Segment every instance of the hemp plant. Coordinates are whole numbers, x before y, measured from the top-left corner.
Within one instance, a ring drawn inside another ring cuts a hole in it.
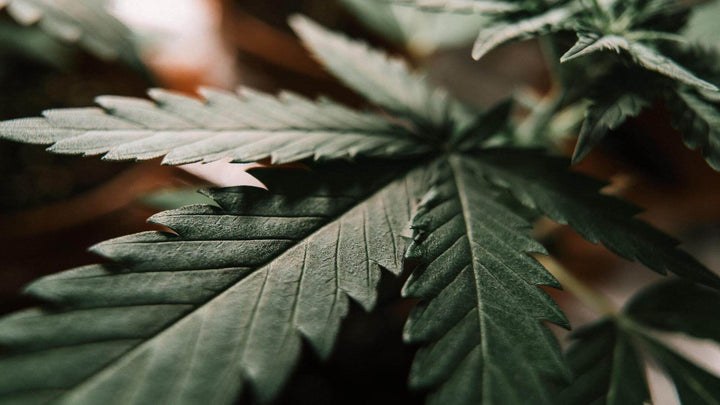
[[[333,345],[352,301],[368,311],[375,309],[382,272],[408,276],[401,296],[420,299],[406,323],[403,339],[419,347],[408,379],[411,387],[424,391],[431,404],[643,404],[651,400],[642,362],[651,357],[671,376],[683,404],[719,403],[720,379],[683,357],[656,337],[655,331],[682,332],[699,338],[720,340],[720,277],[678,247],[679,242],[637,218],[639,207],[599,192],[606,184],[572,171],[571,161],[520,141],[509,100],[487,109],[469,106],[413,71],[402,60],[323,27],[303,16],[292,16],[289,23],[315,57],[344,84],[375,106],[359,112],[327,99],[312,100],[286,91],[274,96],[245,88],[236,93],[203,88],[201,100],[154,88],[148,100],[111,96],[98,96],[96,108],[46,110],[41,117],[0,122],[0,136],[15,141],[48,145],[52,153],[99,155],[108,160],[162,159],[168,166],[228,159],[233,162],[305,163],[307,172],[270,168],[253,171],[269,190],[241,186],[204,191],[217,205],[194,205],[154,215],[149,221],[167,229],[112,239],[91,248],[110,263],[78,268],[37,280],[25,290],[47,304],[0,318],[0,404],[231,404],[241,396],[263,404],[274,401],[291,375],[306,342],[322,360],[332,355]],[[559,84],[576,83],[558,100],[558,108],[590,99],[574,159],[581,159],[605,134],[661,96],[667,98],[688,146],[701,149],[711,166],[720,170],[718,72],[712,52],[687,46],[679,37],[690,5],[682,1],[523,0],[397,0],[398,4],[432,11],[478,13],[487,17],[472,55],[478,58],[502,43],[544,34],[552,52],[568,32],[577,32],[578,42],[557,60],[573,66],[559,67]],[[571,327],[564,313],[543,288],[563,287],[538,258],[548,252],[529,232],[541,216],[571,227],[582,237],[671,278],[641,292],[621,311],[608,310],[600,322],[578,330],[566,354],[546,324]],[[534,128],[539,137],[547,130],[547,119]]]

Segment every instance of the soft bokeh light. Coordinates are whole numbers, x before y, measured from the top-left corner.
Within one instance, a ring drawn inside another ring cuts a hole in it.
[[[222,41],[220,20],[221,14],[219,2],[203,0],[112,0],[111,9],[114,14],[140,36],[146,58],[152,67],[161,70],[177,70],[194,73],[204,85],[212,85],[227,88],[234,86],[236,77],[234,57]]]

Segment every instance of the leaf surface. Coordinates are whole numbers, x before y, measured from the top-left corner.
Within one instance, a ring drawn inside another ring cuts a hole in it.
[[[618,199],[597,193],[605,184],[567,170],[567,160],[549,157],[540,152],[529,150],[498,149],[479,152],[478,160],[483,166],[482,173],[494,184],[508,189],[521,202],[557,222],[568,225],[590,242],[601,243],[620,256],[630,260],[636,260],[662,275],[668,270],[678,275],[716,288],[720,287],[720,277],[685,252],[677,248],[678,241],[634,217],[641,212],[638,207]]]
[[[560,59],[563,63],[598,51],[609,50],[617,53],[626,52],[631,56],[634,62],[644,68],[661,74],[685,84],[699,88],[714,91],[719,90],[715,85],[699,78],[697,76],[658,51],[640,42],[631,40],[617,35],[600,35],[592,33],[578,33],[578,42]]]
[[[551,298],[537,286],[544,285],[559,287],[556,281],[529,253],[545,253],[544,248],[528,236],[529,222],[496,199],[497,190],[482,180],[471,158],[455,156],[436,165],[432,190],[424,198],[412,224],[416,231],[416,241],[408,252],[409,257],[422,260],[425,265],[414,272],[404,288],[404,295],[425,299],[412,313],[406,326],[406,340],[426,344],[416,355],[410,378],[411,386],[433,390],[428,401],[433,404],[521,404],[531,397],[538,404],[551,403],[547,379],[564,377],[565,369],[557,342],[540,320],[544,320],[567,326],[567,320]]]
[[[641,357],[631,343],[628,335],[620,331],[612,322],[604,321],[576,331],[572,337],[578,340],[567,349],[566,357],[574,375],[573,383],[558,394],[558,403],[573,405],[604,404],[608,405],[641,404],[649,402],[650,396]]]
[[[571,7],[558,7],[547,11],[538,15],[512,22],[502,22],[483,29],[480,33],[473,48],[472,55],[474,59],[478,60],[490,51],[498,46],[508,42],[526,39],[560,30],[564,27],[570,17],[577,11]]]
[[[608,131],[616,129],[625,122],[628,118],[637,116],[644,108],[649,106],[650,104],[645,98],[635,93],[618,89],[618,92],[609,92],[599,99],[593,99],[590,105],[586,111],[585,120],[583,123],[573,157],[573,162],[579,162],[607,135]]]
[[[720,397],[720,379],[682,356],[656,337],[654,331],[658,329],[666,331],[687,333],[693,336],[717,341],[720,337],[716,326],[717,312],[720,307],[720,292],[683,280],[676,279],[657,283],[635,295],[621,314],[597,322],[574,333],[573,338],[577,340],[568,350],[566,355],[571,366],[575,377],[572,383],[558,393],[558,403],[573,405],[598,404],[642,404],[651,401],[644,369],[644,359],[650,355],[675,384],[682,405],[706,404],[717,404]]]
[[[173,165],[229,159],[236,162],[250,162],[270,158],[277,164],[306,158],[323,159],[349,158],[357,155],[374,156],[397,156],[421,154],[427,150],[410,131],[374,114],[356,112],[326,100],[314,101],[287,92],[277,98],[245,89],[241,96],[214,90],[203,90],[206,101],[202,102],[192,98],[161,90],[153,90],[149,93],[155,102],[127,97],[104,96],[96,99],[101,108],[62,109],[45,111],[44,118],[24,118],[0,123],[0,137],[28,143],[53,144],[49,150],[57,153],[95,155],[102,154],[110,160],[147,159],[165,156],[163,163]]]
[[[669,105],[673,113],[673,125],[682,132],[683,140],[690,149],[699,149],[709,164],[716,170],[720,170],[720,118],[720,111],[717,104],[710,101],[688,89],[680,89],[670,96]]]
[[[383,52],[369,48],[367,44],[352,40],[340,34],[330,32],[316,23],[302,16],[291,17],[290,24],[306,45],[323,64],[332,73],[345,84],[374,103],[389,110],[394,113],[412,120],[423,129],[426,136],[437,139],[443,130],[451,129],[453,118],[465,113],[466,107],[449,95],[446,91],[430,85],[425,77],[412,73],[404,60],[390,56]]]
[[[155,215],[151,221],[174,232],[148,232],[103,242],[92,250],[119,264],[90,266],[41,279],[27,288],[30,293],[53,304],[59,309],[31,310],[0,319],[0,344],[7,348],[7,355],[0,360],[0,403],[43,403],[48,400],[65,404],[233,403],[245,380],[261,403],[274,399],[300,355],[302,338],[306,339],[321,357],[328,357],[351,298],[367,310],[374,306],[381,267],[397,274],[402,270],[403,238],[416,198],[413,191],[422,186],[422,170],[404,174],[394,166],[377,164],[351,179],[342,167],[330,167],[324,174],[290,173],[262,178],[275,192],[248,188],[215,190],[209,195],[222,207],[192,206]]]

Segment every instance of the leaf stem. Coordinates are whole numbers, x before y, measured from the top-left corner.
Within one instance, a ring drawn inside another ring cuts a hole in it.
[[[618,309],[607,297],[578,278],[560,263],[556,260],[548,256],[541,256],[536,258],[542,264],[555,276],[564,288],[581,301],[597,314],[603,316],[616,317],[619,313]]]

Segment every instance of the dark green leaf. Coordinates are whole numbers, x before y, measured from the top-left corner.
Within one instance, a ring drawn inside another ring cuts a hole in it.
[[[637,260],[656,272],[663,274],[668,270],[678,275],[720,289],[720,277],[698,262],[684,251],[677,249],[678,241],[635,218],[640,212],[639,208],[621,200],[597,193],[605,184],[566,170],[568,162],[563,159],[551,158],[536,151],[526,151],[499,149],[479,153],[479,161],[482,165],[482,173],[496,185],[509,189],[520,201],[557,222],[569,225],[582,236],[593,243],[601,243],[617,254],[629,260]]]
[[[673,112],[673,125],[682,131],[683,139],[686,145],[693,150],[700,149],[709,164],[716,170],[720,170],[720,131],[720,110],[717,104],[709,101],[690,90],[680,89],[670,96],[669,105]]]
[[[577,8],[567,7],[558,7],[541,14],[517,21],[506,23],[499,23],[481,30],[472,52],[473,58],[477,60],[481,58],[491,50],[500,45],[512,41],[527,39],[552,32],[555,32],[565,28],[570,18],[577,12]]]
[[[682,405],[716,405],[720,404],[720,378],[699,367],[653,339],[645,339],[644,343],[654,357],[662,367],[667,374],[672,378]]]
[[[637,64],[644,68],[661,74],[688,85],[717,92],[718,88],[715,85],[699,78],[689,71],[658,51],[637,41],[630,40],[618,35],[600,35],[592,33],[578,33],[578,42],[562,57],[561,61],[566,62],[598,51],[609,50],[618,53],[627,52]]]
[[[425,298],[410,316],[405,334],[407,340],[427,344],[417,355],[409,379],[414,387],[433,389],[429,402],[436,404],[521,404],[531,397],[536,404],[551,402],[546,379],[562,379],[566,372],[557,342],[548,330],[540,322],[544,320],[567,326],[567,320],[551,298],[537,286],[543,285],[559,287],[556,281],[529,253],[546,253],[543,247],[528,236],[529,222],[496,200],[498,192],[477,173],[476,163],[468,158],[456,156],[436,164],[432,190],[424,198],[412,224],[416,231],[416,241],[407,252],[410,258],[422,260],[426,265],[412,274],[404,289],[404,296]]]
[[[342,318],[347,314],[350,298],[367,309],[373,308],[381,267],[398,274],[402,269],[403,237],[415,199],[414,191],[422,186],[422,169],[403,176],[397,167],[377,164],[349,175],[348,168],[331,167],[321,173],[286,173],[262,178],[275,192],[249,188],[214,190],[209,195],[222,207],[192,206],[155,215],[151,220],[175,232],[149,232],[107,241],[92,250],[116,262],[120,266],[90,266],[48,277],[32,284],[27,291],[59,308],[25,311],[0,320],[0,342],[8,351],[0,363],[0,402],[31,404],[52,400],[75,404],[114,404],[147,403],[157,404],[232,403],[241,388],[241,381],[249,382],[257,398],[265,403],[275,397],[299,356],[303,337],[323,359],[329,355]]]
[[[585,120],[582,126],[573,157],[573,163],[578,162],[584,158],[605,136],[609,130],[614,130],[624,123],[628,118],[636,116],[646,107],[650,105],[647,99],[635,93],[629,92],[625,89],[618,89],[617,92],[608,91],[599,99],[593,99],[586,112]]]
[[[586,405],[593,404],[616,405],[639,405],[649,402],[650,395],[640,355],[633,347],[627,334],[618,330],[614,323],[609,321],[603,321],[575,332],[572,337],[577,340],[567,351],[566,357],[574,376],[573,384],[565,388],[559,393],[556,403],[566,405]]]
[[[676,279],[657,283],[634,297],[628,305],[626,310],[633,318],[645,325],[655,329],[673,332],[681,332],[698,338],[714,340],[720,342],[720,325],[717,321],[720,317],[720,292],[685,280]]]

